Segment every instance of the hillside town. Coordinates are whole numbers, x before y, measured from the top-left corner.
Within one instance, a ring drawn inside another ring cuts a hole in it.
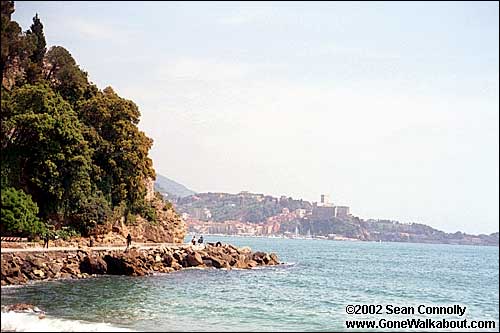
[[[334,204],[330,199],[328,195],[322,194],[317,202],[310,202],[285,196],[277,197],[244,191],[237,194],[221,193],[196,193],[188,196],[171,198],[175,208],[181,215],[188,227],[188,233],[204,235],[210,234],[221,235],[246,236],[280,238],[294,238],[390,242],[407,242],[432,243],[482,245],[498,245],[499,241],[498,233],[473,235],[460,232],[448,233],[433,228],[421,223],[404,223],[391,220],[371,219],[363,219],[352,214],[349,206]]]
[[[208,207],[197,208],[190,210],[192,213],[183,212],[182,217],[187,223],[189,227],[189,232],[197,234],[218,234],[248,236],[264,236],[279,237],[298,238],[303,236],[312,237],[311,232],[302,235],[298,226],[296,232],[284,231],[281,226],[302,220],[311,220],[348,219],[352,217],[349,206],[336,206],[330,202],[327,195],[322,194],[319,202],[313,202],[311,209],[302,208],[298,208],[291,210],[287,207],[282,208],[278,214],[267,217],[264,221],[254,223],[240,219],[234,220],[217,221],[213,216],[211,211]],[[254,200],[258,202],[262,202],[268,200],[273,197],[256,194],[241,191],[238,195],[241,201],[246,200]],[[333,234],[326,236],[316,235],[316,237],[323,238],[346,238]],[[287,200],[285,195],[275,202]],[[182,212],[184,207],[179,207]]]

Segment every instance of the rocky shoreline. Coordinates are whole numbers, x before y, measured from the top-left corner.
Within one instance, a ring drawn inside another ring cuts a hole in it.
[[[75,251],[20,252],[1,254],[1,286],[26,284],[31,281],[38,281],[62,279],[78,279],[101,275],[121,275],[138,276],[151,275],[155,273],[168,273],[191,267],[203,268],[230,269],[236,268],[243,269],[248,269],[259,266],[280,264],[275,253],[253,252],[247,247],[238,248],[228,244],[217,246],[208,244],[199,246],[172,245],[146,249],[140,249],[133,247],[126,251],[117,250],[95,251],[90,248],[82,248]]]

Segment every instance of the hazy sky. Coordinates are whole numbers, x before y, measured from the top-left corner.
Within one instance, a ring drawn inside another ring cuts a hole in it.
[[[36,11],[43,22],[48,45],[62,45],[70,51],[80,65],[100,88],[110,85],[122,96],[133,100],[139,105],[142,115],[140,126],[155,141],[151,153],[156,171],[199,192],[238,192],[242,190],[318,201],[321,193],[329,194],[334,204],[349,205],[352,213],[363,218],[387,218],[407,222],[421,222],[446,231],[462,231],[475,233],[499,231],[499,2],[418,3],[159,3],[17,2],[14,18],[27,30]]]

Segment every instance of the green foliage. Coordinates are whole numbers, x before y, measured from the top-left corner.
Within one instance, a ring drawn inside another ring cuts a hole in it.
[[[33,23],[30,28],[27,32],[28,35],[33,35],[35,38],[35,44],[36,46],[30,58],[31,61],[41,66],[46,52],[46,42],[43,30],[43,25],[38,17],[37,13],[33,19]]]
[[[103,92],[99,92],[96,96],[79,104],[77,109],[80,118],[89,128],[85,135],[93,150],[94,172],[93,178],[98,180],[98,186],[105,196],[110,196],[113,207],[124,201],[130,206],[135,206],[144,196],[146,190],[144,180],[149,177],[154,177],[154,171],[152,167],[152,162],[148,155],[152,142],[137,126],[140,114],[136,105],[131,101],[121,98],[110,88],[106,88]]]
[[[63,227],[63,228],[50,233],[51,234],[50,237],[51,239],[56,238],[60,239],[67,240],[71,239],[73,237],[77,237],[82,235],[77,231],[71,228],[67,227]]]
[[[74,229],[79,231],[82,235],[88,235],[91,230],[98,225],[102,225],[109,221],[109,220],[112,215],[112,211],[110,207],[108,202],[101,196],[91,196],[81,203],[77,209],[76,213],[72,217],[74,222],[71,224]]]
[[[46,78],[50,83],[52,88],[57,92],[61,94],[62,97],[72,105],[74,105],[84,97],[88,89],[90,89],[87,77],[87,73],[83,72],[76,63],[76,62],[68,51],[62,47],[58,46],[53,46],[47,53],[46,57],[47,65],[49,69]]]
[[[130,207],[130,213],[134,214],[138,214],[142,216],[151,222],[155,222],[156,220],[156,211],[154,207],[152,206],[150,202],[147,202],[142,198],[133,203]]]
[[[2,152],[5,157],[6,172],[12,185],[23,189],[32,196],[39,205],[43,216],[54,214],[64,217],[75,212],[90,194],[91,188],[90,176],[91,164],[91,153],[82,133],[82,126],[70,105],[48,87],[44,85],[26,85],[13,90],[8,102],[5,113],[9,115],[6,126],[2,130],[7,132]]]
[[[145,202],[146,179],[156,177],[148,154],[153,142],[138,127],[140,113],[136,104],[119,96],[109,87],[101,91],[93,84],[88,81],[87,73],[82,70],[68,51],[60,46],[53,46],[47,51],[42,22],[36,14],[29,30],[24,34],[18,24],[10,19],[15,8],[12,1],[1,1],[1,7],[1,63],[2,69],[1,130],[1,149],[2,161],[0,169],[1,185],[25,194],[37,209],[33,216],[37,215],[57,228],[65,227],[67,232],[75,232],[86,235],[95,225],[117,220],[124,215],[130,223],[138,213],[150,221],[155,221],[156,213],[150,202]],[[9,231],[27,229],[9,226]],[[24,202],[24,197],[17,193],[18,202]],[[23,207],[32,207],[26,202]]]
[[[22,33],[21,28],[17,22],[11,20],[11,17],[14,11],[14,1],[1,1],[1,56],[0,65],[3,79],[4,75],[8,68],[13,67],[17,59],[17,64],[22,67],[27,65],[30,62],[29,57],[33,52],[35,46],[33,38]],[[17,71],[16,74],[21,74],[22,72]]]
[[[46,230],[45,224],[41,222],[37,216],[38,212],[38,206],[32,201],[31,197],[21,190],[17,190],[11,187],[3,188],[1,192],[1,226],[2,234],[17,234],[34,236],[43,234]]]

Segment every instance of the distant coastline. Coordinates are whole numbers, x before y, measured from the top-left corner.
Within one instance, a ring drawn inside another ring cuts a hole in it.
[[[449,233],[442,231],[421,223],[403,223],[393,220],[363,219],[350,213],[350,207],[335,205],[328,200],[328,196],[322,194],[320,202],[310,202],[305,200],[282,196],[278,198],[269,195],[252,193],[244,191],[236,194],[224,193],[198,193],[184,197],[170,198],[176,210],[187,224],[189,232],[193,233],[274,237],[336,240],[349,241],[357,240],[362,241],[445,244],[499,246],[499,233],[473,235],[461,232]]]
[[[354,238],[343,237],[333,238],[326,238],[321,236],[317,237],[298,236],[290,237],[279,235],[259,235],[237,234],[230,234],[208,233],[203,233],[203,236],[223,237],[252,238],[279,239],[302,240],[317,240],[330,241],[353,242],[383,243],[402,243],[421,244],[444,245],[451,245],[474,246],[500,246],[497,244],[471,244],[435,242],[397,241],[386,241],[366,240],[362,240]],[[199,235],[202,233],[189,232],[187,236]]]

